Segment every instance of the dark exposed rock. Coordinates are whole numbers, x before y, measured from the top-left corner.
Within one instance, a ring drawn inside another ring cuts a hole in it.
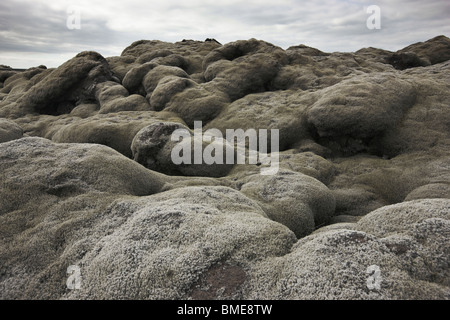
[[[392,65],[397,69],[402,70],[409,68],[417,67],[421,67],[429,65],[430,64],[426,61],[420,58],[413,52],[398,52],[400,53],[395,53],[387,59],[387,62]]]
[[[389,62],[394,65],[397,69],[404,69],[414,67],[432,65],[450,60],[450,39],[445,36],[441,35],[424,42],[419,42],[406,47],[394,53]]]

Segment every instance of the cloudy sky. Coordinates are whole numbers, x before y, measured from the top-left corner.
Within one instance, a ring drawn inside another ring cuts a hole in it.
[[[223,44],[236,40],[253,38],[262,39],[284,48],[294,45],[305,44],[327,52],[338,51],[352,51],[371,46],[395,51],[414,42],[423,41],[442,34],[450,37],[450,0],[323,0],[319,1],[281,0],[188,0],[184,1],[162,0],[56,0],[2,0],[0,4],[0,63],[16,68],[25,68],[43,64],[49,67],[56,67],[83,50],[95,50],[106,57],[119,55],[125,47],[137,40],[144,39],[174,42],[184,39],[202,40],[213,37]],[[369,29],[366,21],[375,13],[366,11],[371,4],[380,7],[380,29]],[[76,28],[78,20],[80,29]]]

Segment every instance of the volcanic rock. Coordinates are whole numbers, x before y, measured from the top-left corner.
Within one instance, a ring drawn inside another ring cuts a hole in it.
[[[302,44],[284,49],[258,39],[241,40],[221,45],[217,40],[168,42],[137,40],[116,57],[104,57],[94,51],[82,52],[57,68],[35,67],[23,71],[0,65],[0,299],[438,299],[450,299],[450,40],[443,35],[394,52],[371,47],[352,52],[324,52]],[[229,131],[243,133],[244,141],[226,138]],[[233,151],[228,163],[226,150]]]

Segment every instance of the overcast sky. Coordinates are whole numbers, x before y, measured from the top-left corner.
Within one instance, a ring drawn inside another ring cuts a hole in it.
[[[161,0],[83,0],[79,1],[65,0],[2,0],[0,4],[0,63],[16,68],[25,68],[43,64],[49,67],[56,67],[83,50],[94,50],[106,57],[120,55],[123,49],[134,41],[143,39],[175,42],[184,39],[204,40],[213,37],[223,44],[236,40],[254,38],[265,40],[286,49],[291,45],[305,44],[327,52],[340,51],[352,51],[371,46],[395,51],[415,42],[424,41],[441,34],[450,36],[450,0],[331,0],[313,1],[285,0],[248,0],[244,1],[230,0],[189,0],[183,1]],[[371,4],[380,7],[381,29],[368,29],[366,20],[373,14],[366,11]],[[67,25],[76,23],[74,8],[80,12],[80,29],[69,29]]]

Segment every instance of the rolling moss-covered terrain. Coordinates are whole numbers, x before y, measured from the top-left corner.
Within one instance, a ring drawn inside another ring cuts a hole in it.
[[[0,299],[450,299],[450,38],[439,36],[394,52],[369,47],[350,53],[328,53],[303,45],[283,49],[255,38],[222,45],[213,39],[172,43],[145,40],[134,42],[118,56],[106,58],[95,52],[82,52],[56,69],[39,66],[21,72],[1,65],[0,72]],[[195,121],[202,121],[203,130],[216,129],[225,134],[227,129],[279,129],[279,171],[274,175],[260,175],[263,164],[174,164],[170,154],[176,143],[170,139],[174,130],[183,128],[192,134]],[[68,266],[79,266],[82,278],[80,290],[71,290],[66,286]],[[375,265],[379,267],[378,288],[373,286],[367,268]]]

